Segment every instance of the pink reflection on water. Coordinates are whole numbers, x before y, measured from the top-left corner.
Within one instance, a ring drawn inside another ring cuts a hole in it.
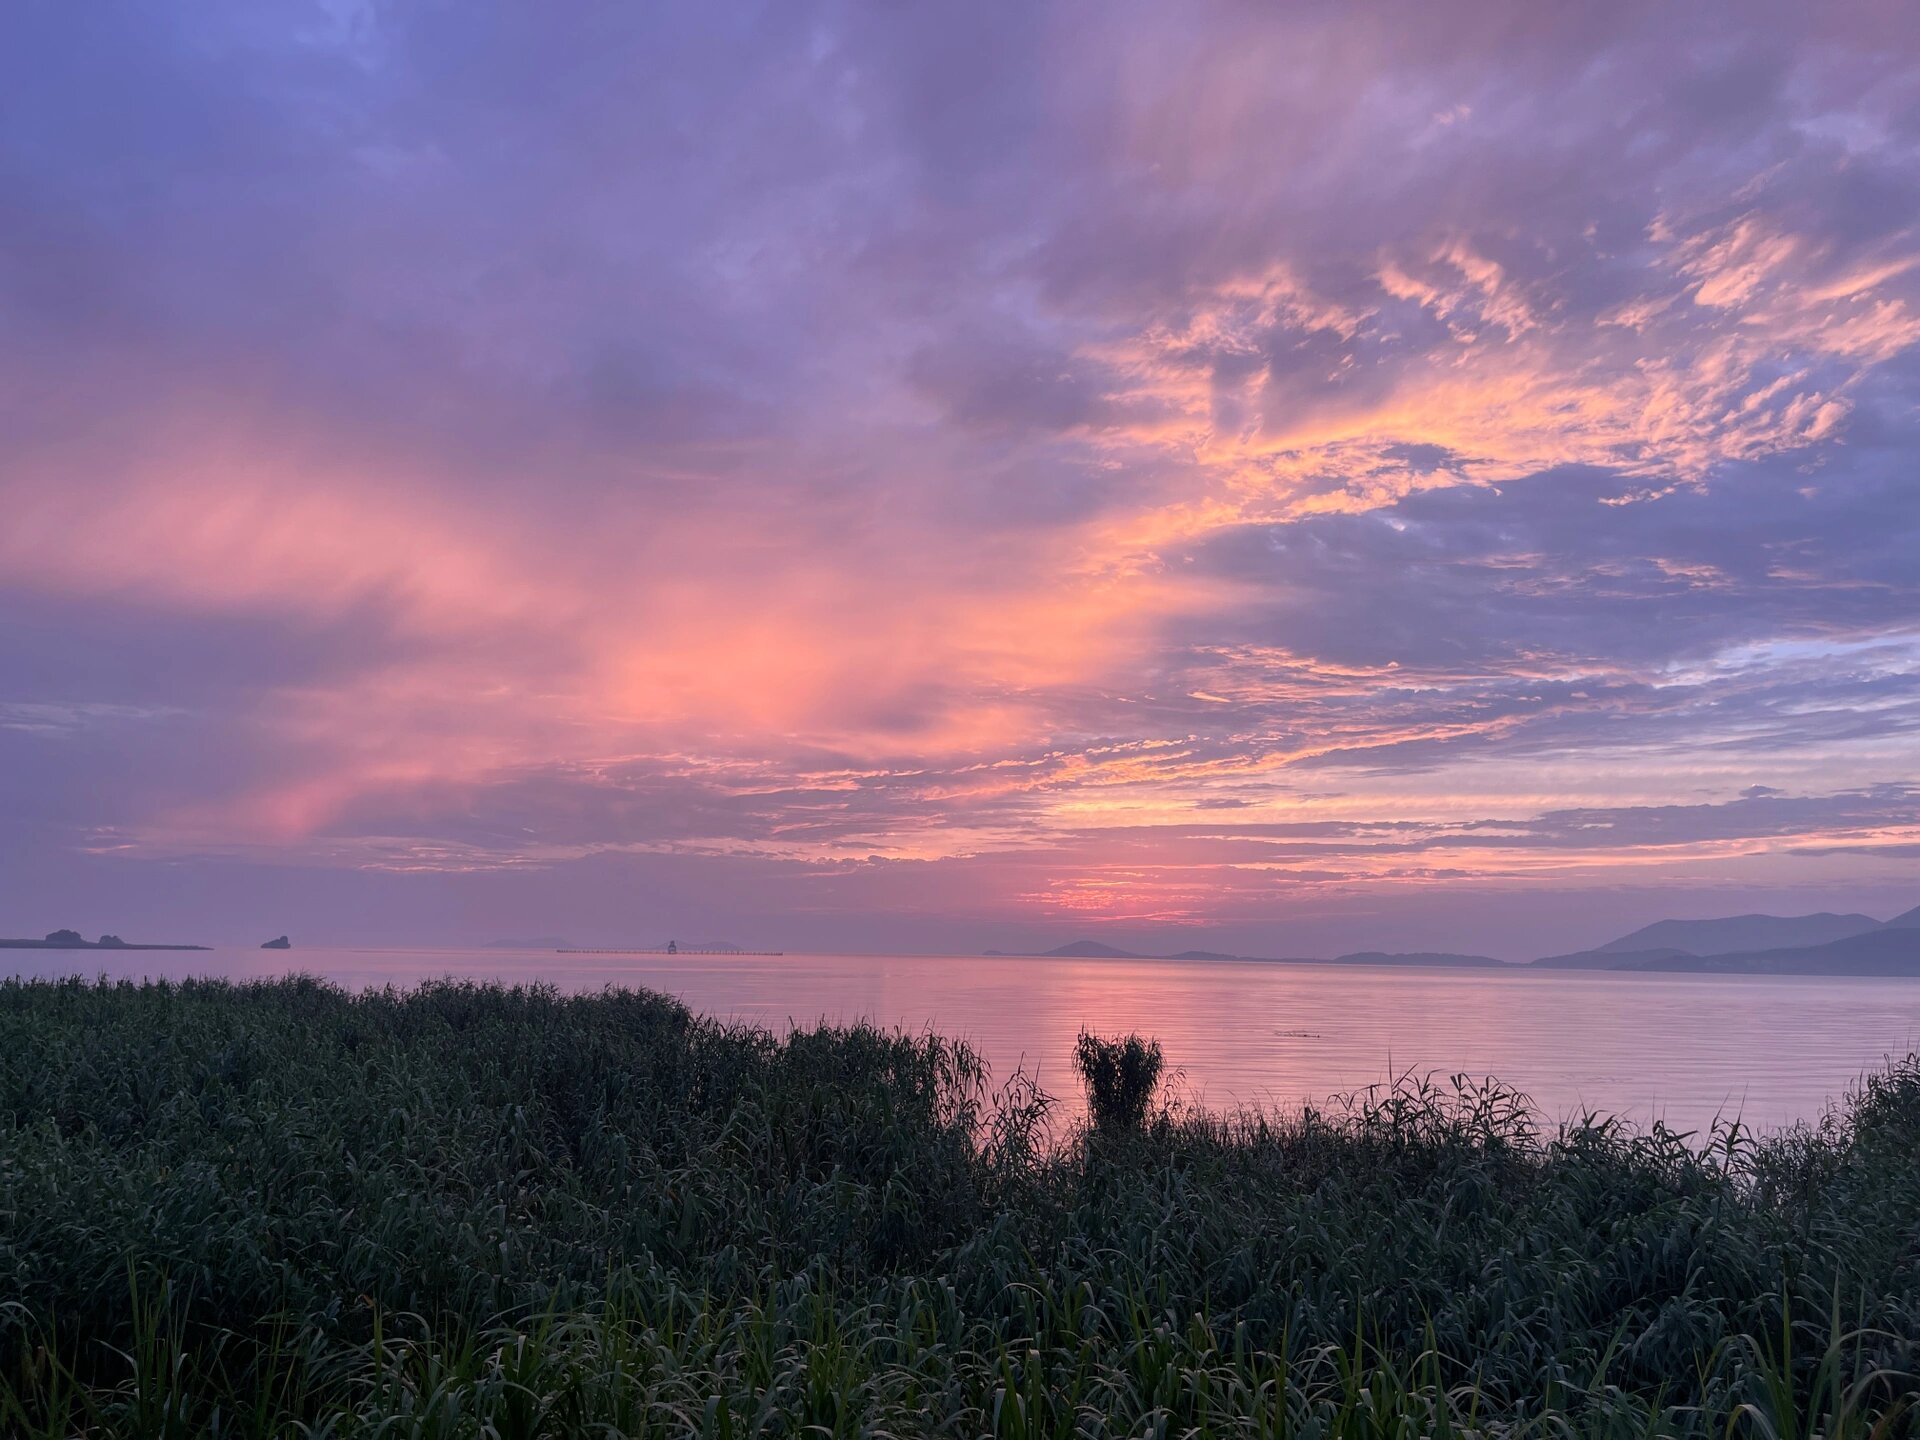
[[[538,981],[575,991],[639,985],[676,995],[699,1012],[772,1026],[865,1020],[916,1030],[932,1028],[975,1044],[1001,1079],[1022,1065],[1072,1113],[1080,1100],[1068,1057],[1080,1028],[1158,1037],[1189,1098],[1218,1108],[1250,1103],[1285,1107],[1382,1082],[1399,1071],[1493,1075],[1527,1092],[1550,1121],[1591,1109],[1700,1130],[1722,1115],[1765,1129],[1815,1117],[1863,1071],[1920,1046],[1920,982],[1881,979],[1597,974],[1256,963],[941,957],[574,955],[519,951],[310,951],[219,950],[198,953],[7,951],[5,968],[15,974],[257,978],[301,971],[354,988],[453,976],[510,983]]]

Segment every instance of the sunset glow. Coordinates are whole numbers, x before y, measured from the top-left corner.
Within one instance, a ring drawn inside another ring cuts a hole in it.
[[[0,59],[0,932],[37,933],[84,911],[95,928],[425,941],[565,930],[610,937],[717,931],[748,944],[967,951],[1092,936],[1273,954],[1401,945],[1518,957],[1599,940],[1666,913],[1735,913],[1763,894],[1795,908],[1891,912],[1920,899],[1920,32],[1903,6],[1477,8],[1470,21],[1432,7],[775,7],[695,24],[700,8],[613,5],[455,21],[464,7],[214,4],[116,11],[30,5]]]

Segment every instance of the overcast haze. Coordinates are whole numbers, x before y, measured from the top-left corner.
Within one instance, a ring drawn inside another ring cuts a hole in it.
[[[1910,908],[1920,897],[1920,30],[1910,5],[420,4],[15,4],[0,37],[0,935],[73,925],[147,939],[450,943],[546,933],[599,942],[698,935],[787,948],[979,950],[1075,940],[1285,954],[1368,948],[1471,949],[1514,958],[1594,943],[1665,915]]]

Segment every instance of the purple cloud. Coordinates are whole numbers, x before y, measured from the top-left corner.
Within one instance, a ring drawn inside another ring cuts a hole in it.
[[[1920,64],[1900,7],[1562,11],[1510,3],[1369,9],[1119,6],[756,9],[218,3],[177,11],[24,6],[0,31],[0,771],[14,778],[0,830],[0,928],[33,928],[54,898],[138,930],[271,897],[353,937],[541,930],[571,906],[614,930],[687,916],[825,945],[959,945],[1078,926],[1213,926],[1255,950],[1297,925],[1375,927],[1350,941],[1491,948],[1523,915],[1657,913],[1677,891],[1807,894],[1872,909],[1910,882],[1920,657],[1912,416],[1920,385]]]

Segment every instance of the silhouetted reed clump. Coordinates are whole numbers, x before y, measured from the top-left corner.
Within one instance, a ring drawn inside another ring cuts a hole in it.
[[[259,985],[0,983],[0,1434],[142,1436],[994,1435],[998,1436],[1897,1435],[1912,1433],[1920,1315],[1920,1056],[1889,1065],[1822,1123],[1764,1139],[1731,1124],[1699,1138],[1599,1119],[1547,1130],[1520,1096],[1495,1084],[1413,1078],[1293,1114],[1209,1114],[1161,1102],[1156,1046],[1082,1037],[1091,1122],[1054,1128],[1048,1099],[1021,1076],[996,1089],[971,1051],[935,1036],[824,1028],[787,1036],[697,1018],[668,998],[628,991],[581,997],[452,983],[358,995],[298,979]]]
[[[1135,1134],[1143,1127],[1161,1077],[1164,1061],[1159,1043],[1134,1035],[1108,1040],[1082,1030],[1076,1042],[1075,1064],[1086,1086],[1091,1123],[1097,1131],[1112,1134]]]

